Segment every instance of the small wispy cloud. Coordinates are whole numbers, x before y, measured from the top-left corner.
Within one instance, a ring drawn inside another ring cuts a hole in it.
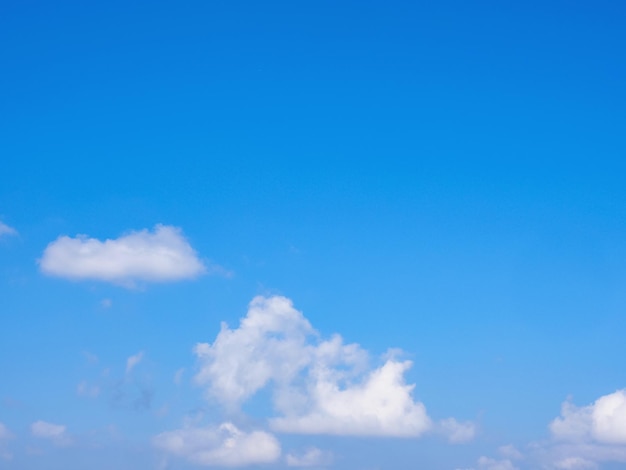
[[[176,385],[180,385],[182,381],[182,380],[185,370],[184,368],[179,368],[175,373],[173,379],[174,384]]]
[[[439,422],[437,426],[437,430],[448,439],[449,442],[455,444],[465,443],[470,441],[476,436],[476,425],[472,422],[460,422],[453,418],[447,418]]]
[[[126,373],[127,375],[131,373],[134,368],[142,361],[144,356],[144,351],[137,352],[138,353],[127,358],[126,365]]]
[[[12,227],[9,226],[0,221],[0,237],[5,236],[16,235],[18,234],[17,230]]]
[[[517,468],[510,459],[497,459],[481,456],[478,460],[478,468],[482,470],[518,470],[518,466]]]
[[[85,381],[83,381],[78,384],[77,389],[77,395],[84,397],[95,398],[99,396],[100,392],[100,387],[96,385],[91,385]]]
[[[39,420],[31,424],[31,434],[35,437],[48,440],[58,446],[66,446],[71,444],[72,440],[67,431],[66,426],[47,422]]]
[[[291,467],[321,467],[330,465],[332,461],[332,453],[320,450],[319,448],[313,447],[300,454],[292,453],[287,454],[285,458],[286,464]]]

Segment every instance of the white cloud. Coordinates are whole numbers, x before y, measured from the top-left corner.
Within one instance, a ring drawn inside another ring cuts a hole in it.
[[[126,365],[126,374],[129,374],[143,359],[144,353],[145,352],[141,351],[140,352],[127,358]]]
[[[297,409],[290,410],[285,417],[274,418],[269,421],[273,429],[283,432],[310,434],[359,435],[380,435],[404,437],[418,436],[430,428],[431,422],[422,403],[414,401],[411,395],[414,386],[405,384],[403,374],[411,365],[410,361],[399,362],[390,360],[381,367],[370,372],[363,382],[340,387],[340,374],[335,370],[313,371],[310,376],[311,380],[304,397],[308,401],[299,413]]]
[[[100,393],[100,388],[96,385],[90,385],[85,381],[83,381],[78,384],[77,389],[77,394],[80,396],[94,398],[98,397]]]
[[[299,455],[291,453],[286,456],[285,460],[288,466],[297,467],[320,467],[329,465],[332,461],[332,454],[323,451],[314,447],[305,451],[303,454]]]
[[[476,436],[476,425],[471,422],[460,422],[453,418],[448,418],[440,421],[438,424],[439,432],[447,437],[450,443],[465,443],[470,441]]]
[[[586,406],[577,406],[568,400],[562,404],[561,415],[550,422],[551,439],[530,443],[524,455],[511,445],[499,447],[499,452],[505,460],[498,460],[482,457],[478,465],[487,470],[508,470],[516,468],[511,461],[524,458],[527,462],[530,468],[542,468],[548,470],[591,470],[600,468],[603,463],[626,463],[626,390],[620,390],[603,396]]]
[[[567,401],[562,406],[561,417],[556,418],[550,425],[550,430],[555,438],[563,440],[591,440],[606,444],[621,444],[626,445],[626,388],[601,397],[592,404],[584,407],[578,407]]]
[[[301,313],[294,309],[290,300],[283,297],[255,297],[250,304],[247,316],[241,320],[239,328],[232,330],[223,322],[221,330],[213,344],[201,343],[196,346],[195,352],[200,360],[201,368],[194,380],[199,384],[207,384],[209,394],[230,407],[236,407],[263,387],[271,380],[283,383],[289,383],[296,374],[310,363],[312,352],[307,343],[307,336],[313,334],[314,330]]]
[[[1,237],[5,235],[9,236],[10,235],[17,235],[18,232],[13,228],[5,224],[0,221],[0,237]]]
[[[517,470],[517,467],[508,459],[498,460],[486,457],[479,457],[478,463],[479,469],[490,470]]]
[[[503,457],[514,460],[521,459],[523,458],[523,454],[514,446],[509,444],[509,445],[500,446],[498,449],[499,452]]]
[[[241,431],[231,423],[224,423],[217,427],[191,427],[159,434],[152,440],[155,446],[165,452],[185,459],[194,464],[206,466],[224,466],[231,467],[274,462],[280,458],[281,451],[279,442],[273,435],[260,431],[255,431],[248,433]]]
[[[357,344],[344,344],[339,334],[323,341],[300,311],[295,309],[288,298],[277,296],[267,298],[260,296],[252,300],[246,317],[241,320],[239,328],[232,330],[224,323],[213,344],[201,343],[194,348],[201,368],[195,377],[196,383],[207,386],[207,395],[234,410],[258,391],[272,383],[274,407],[283,415],[270,420],[273,429],[282,432],[313,434],[418,436],[431,428],[431,423],[423,404],[414,400],[412,394],[414,386],[405,384],[404,374],[411,366],[411,361],[398,361],[391,354],[380,368],[368,368],[368,353]]]
[[[481,457],[478,462],[478,468],[486,470],[513,470],[517,467],[512,462],[521,459],[524,468],[541,468],[547,470],[596,470],[609,463],[626,465],[626,388],[603,396],[586,406],[578,406],[567,400],[562,404],[560,416],[554,419],[549,425],[551,438],[541,441],[531,442],[523,454],[511,445],[501,446],[499,450],[502,460]]]
[[[35,422],[31,425],[31,432],[33,436],[45,439],[52,441],[56,445],[62,446],[71,444],[71,439],[67,432],[66,426],[46,422],[42,420]]]
[[[134,231],[115,239],[100,240],[82,235],[73,238],[63,235],[47,246],[39,262],[41,271],[45,274],[75,280],[93,279],[132,287],[136,281],[151,282],[167,282],[194,278],[207,271],[206,266],[198,259],[197,254],[177,227],[157,224],[152,232],[148,230]]]

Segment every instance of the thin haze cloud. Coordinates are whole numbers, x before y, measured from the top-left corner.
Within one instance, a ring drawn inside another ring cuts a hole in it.
[[[63,425],[51,423],[40,420],[31,424],[31,434],[35,437],[48,440],[58,446],[68,446],[72,441],[67,431],[67,427]]]
[[[4,236],[17,235],[18,233],[16,229],[5,224],[1,221],[0,222],[0,237]]]
[[[126,365],[126,373],[127,375],[131,373],[134,368],[142,361],[144,356],[144,351],[137,352],[138,353],[127,358]]]

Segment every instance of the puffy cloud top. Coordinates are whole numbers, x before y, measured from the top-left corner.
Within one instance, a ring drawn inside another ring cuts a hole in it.
[[[41,271],[45,274],[75,280],[91,279],[131,286],[135,281],[154,282],[166,282],[194,278],[205,272],[207,268],[199,259],[179,228],[158,224],[153,231],[145,230],[131,232],[116,239],[108,239],[104,241],[82,235],[73,238],[63,235],[47,246],[39,263]]]
[[[295,309],[288,298],[277,296],[267,298],[259,296],[251,302],[246,316],[234,330],[223,324],[220,332],[212,344],[202,343],[195,347],[200,367],[195,379],[198,384],[206,385],[209,398],[216,399],[228,407],[235,408],[265,386],[272,385],[274,406],[282,415],[269,421],[272,428],[281,432],[309,434],[361,435],[417,436],[431,428],[431,422],[422,403],[415,401],[412,396],[414,385],[405,384],[404,374],[411,366],[411,362],[388,359],[379,368],[368,367],[368,353],[356,344],[344,344],[339,334],[323,341],[302,313]]]
[[[590,405],[582,407],[577,407],[569,402],[565,402],[562,407],[561,416],[556,419],[549,425],[554,437],[565,440],[592,440],[600,443],[611,444],[626,444],[626,390],[619,390],[613,393],[603,396]]]
[[[266,432],[258,431],[247,433],[240,430],[231,423],[227,422],[219,426],[191,427],[163,433],[156,436],[153,441],[154,445],[163,451],[184,458],[197,465],[210,466],[222,466],[231,467],[274,462],[279,459],[281,452],[280,444],[274,436]]]

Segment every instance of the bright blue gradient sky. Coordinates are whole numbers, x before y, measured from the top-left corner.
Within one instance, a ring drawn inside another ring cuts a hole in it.
[[[581,415],[600,398],[626,388],[625,345],[626,317],[626,60],[626,5],[614,1],[436,2],[291,1],[113,2],[4,2],[0,13],[0,327],[0,467],[15,470],[196,469],[184,456],[170,456],[155,444],[154,436],[178,429],[232,422],[241,430],[272,433],[282,446],[281,457],[264,467],[287,467],[286,456],[317,447],[324,457],[314,467],[351,470],[560,468],[618,468],[626,462],[626,424],[609,440],[592,433],[568,445],[549,426],[569,398]],[[214,343],[224,320],[234,330],[255,295],[289,297],[324,339],[335,333],[369,351],[373,371],[391,347],[413,364],[403,377],[434,423],[431,431],[415,437],[296,434],[272,430],[268,420],[276,415],[269,386],[234,411],[206,397],[207,386],[193,381],[201,365],[192,351],[197,342]],[[111,282],[46,275],[41,265],[46,247],[61,235],[113,239],[157,225],[174,226],[211,272],[175,282]],[[437,429],[439,421],[450,417],[473,424],[474,434],[466,443],[449,443]],[[37,433],[32,424],[39,421],[66,428]],[[143,358],[127,373],[127,358],[141,352]],[[618,425],[626,416],[626,404],[614,417]]]

